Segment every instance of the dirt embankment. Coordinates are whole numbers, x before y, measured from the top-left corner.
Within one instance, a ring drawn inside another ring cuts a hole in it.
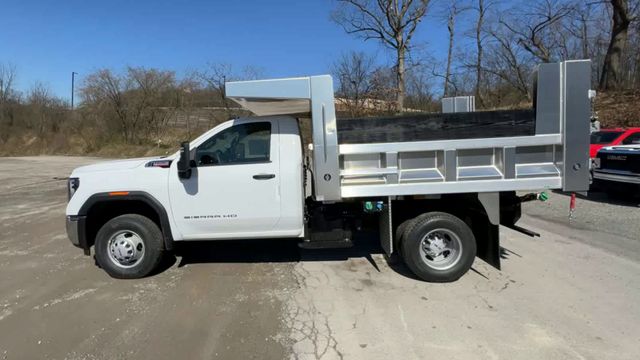
[[[616,92],[599,92],[596,97],[595,104],[595,108],[602,127],[636,127],[640,126],[640,89],[631,90]]]

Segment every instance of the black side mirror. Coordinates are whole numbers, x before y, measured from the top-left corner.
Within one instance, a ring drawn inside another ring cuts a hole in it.
[[[192,165],[195,165],[195,162],[190,161],[190,151],[189,142],[184,142],[181,144],[180,155],[177,166],[178,171],[178,175],[180,178],[187,179],[191,177],[191,173]]]

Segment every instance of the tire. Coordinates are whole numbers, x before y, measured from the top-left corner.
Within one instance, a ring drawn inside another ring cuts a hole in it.
[[[398,261],[402,259],[402,246],[401,248],[402,239],[404,235],[406,229],[409,225],[414,219],[408,219],[401,223],[396,229],[394,236],[393,242],[395,251],[394,250],[394,255],[396,255],[396,261]]]
[[[147,217],[136,214],[127,214],[113,218],[103,225],[96,235],[95,247],[96,259],[98,265],[113,278],[124,279],[135,279],[145,277],[157,268],[162,260],[164,250],[162,233],[157,225]]]
[[[402,240],[407,237],[408,231],[412,226],[412,225],[418,221],[420,221],[432,213],[425,213],[411,219],[409,219],[400,224],[396,231],[396,235],[398,238],[397,248],[402,256]]]
[[[451,214],[440,212],[431,212],[419,216],[410,222],[405,230],[402,240],[401,246],[403,258],[406,264],[413,273],[422,280],[429,282],[450,282],[455,281],[465,274],[471,267],[476,255],[476,241],[472,231],[466,223]],[[423,246],[423,238],[427,244]]]

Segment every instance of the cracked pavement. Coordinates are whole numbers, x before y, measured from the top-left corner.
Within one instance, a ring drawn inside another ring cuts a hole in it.
[[[388,266],[371,234],[362,234],[351,249],[303,251],[289,240],[198,243],[181,246],[175,258],[166,262],[163,272],[143,280],[113,280],[66,240],[63,217],[66,196],[64,179],[73,167],[99,160],[79,157],[0,158],[0,359],[46,358],[51,359],[217,359],[423,359],[429,357],[467,359],[637,359],[640,342],[640,237],[637,232],[640,209],[635,204],[610,202],[601,196],[579,200],[574,223],[567,222],[568,197],[553,192],[548,203],[527,203],[520,225],[541,233],[537,239],[503,228],[501,242],[505,249],[502,272],[494,269],[477,259],[471,272],[453,284],[429,284],[415,280],[404,266]]]

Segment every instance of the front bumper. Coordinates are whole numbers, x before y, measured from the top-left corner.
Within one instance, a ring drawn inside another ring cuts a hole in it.
[[[86,240],[86,234],[85,230],[86,222],[86,216],[68,215],[66,218],[66,229],[68,237],[73,245],[83,249],[85,255],[90,255],[89,247]]]
[[[640,176],[633,174],[625,174],[606,172],[598,171],[594,171],[593,175],[594,179],[609,181],[628,183],[635,184],[640,184]]]

